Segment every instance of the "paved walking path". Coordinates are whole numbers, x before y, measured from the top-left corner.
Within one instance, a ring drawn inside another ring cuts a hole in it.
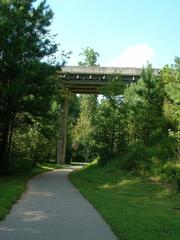
[[[34,178],[29,182],[27,191],[23,195],[21,199],[14,206],[11,212],[4,221],[0,223],[0,240],[115,240],[117,239],[103,219],[94,208],[78,191],[68,180],[67,176],[71,169],[62,169],[40,175]]]

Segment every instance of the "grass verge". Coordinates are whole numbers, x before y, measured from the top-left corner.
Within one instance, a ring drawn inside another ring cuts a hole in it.
[[[69,175],[70,180],[80,191],[95,207],[101,214],[116,234],[121,240],[180,240],[180,193],[177,193],[168,186],[162,183],[138,176],[132,173],[128,173],[120,170],[117,163],[115,161],[114,163],[101,167],[95,164],[90,165],[82,170],[74,172]]]
[[[48,164],[40,164],[35,168],[31,172],[24,176],[3,177],[0,177],[0,220],[4,219],[7,214],[10,210],[12,206],[20,197],[22,193],[25,189],[27,181],[34,176],[38,174],[40,174],[44,172],[53,170],[57,168],[60,168],[60,166],[56,164],[50,164],[46,163]]]

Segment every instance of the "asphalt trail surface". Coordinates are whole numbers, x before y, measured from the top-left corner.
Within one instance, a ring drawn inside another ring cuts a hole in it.
[[[45,173],[35,177],[29,181],[27,189],[18,202],[14,206],[4,221],[0,222],[0,240],[118,240],[109,227],[96,210],[79,192],[69,181],[67,175],[73,169],[61,169],[51,172]]]

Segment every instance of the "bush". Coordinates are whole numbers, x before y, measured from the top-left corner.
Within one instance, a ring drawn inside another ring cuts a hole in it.
[[[105,164],[109,163],[109,160],[110,162],[113,158],[114,157],[110,154],[108,153],[106,154],[101,154],[98,158],[98,164],[102,166],[107,165]]]
[[[177,165],[170,163],[168,164],[166,164],[162,169],[162,175],[164,179],[168,181],[168,182],[173,184],[175,188],[179,191],[180,189],[180,168],[177,167]]]
[[[153,139],[155,140],[147,149],[149,158],[152,159],[154,158],[159,160],[161,162],[167,162],[168,160],[173,158],[175,154],[175,142],[173,138],[168,136],[162,136],[162,137],[158,139]]]
[[[123,157],[121,164],[121,167],[126,170],[140,170],[148,167],[149,163],[148,162],[148,157],[145,145],[140,143],[137,143],[129,145],[128,149],[126,153]]]
[[[16,158],[18,159],[13,159],[12,161],[12,158],[9,166],[9,173],[12,174],[18,175],[22,175],[28,172],[32,171],[33,168],[35,164],[32,160],[24,158]]]

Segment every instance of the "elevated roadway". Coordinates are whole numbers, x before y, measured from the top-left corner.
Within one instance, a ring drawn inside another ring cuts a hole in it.
[[[62,80],[62,81],[64,88],[68,89],[71,93],[80,94],[99,94],[101,91],[102,86],[106,85],[111,79],[116,80],[122,87],[133,82],[135,82],[140,78],[142,69],[140,68],[129,68],[107,67],[101,67],[95,66],[91,67],[77,66],[66,66],[61,68],[61,71],[58,72],[59,76]],[[158,74],[159,69],[154,69],[154,74]]]

